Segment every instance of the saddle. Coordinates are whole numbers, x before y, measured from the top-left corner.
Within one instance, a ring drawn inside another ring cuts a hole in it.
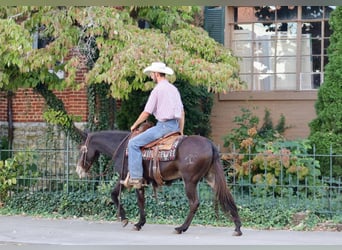
[[[158,150],[159,154],[158,155],[158,159],[161,161],[167,161],[174,160],[175,158],[175,151],[179,142],[180,136],[180,132],[172,132],[172,133],[164,135],[164,136],[152,142],[145,145],[141,148],[144,161],[145,160],[149,160],[155,157],[155,155],[151,153],[157,150]]]
[[[176,155],[176,150],[179,143],[184,136],[181,135],[180,132],[173,132],[168,134],[167,134],[160,138],[145,145],[141,149],[143,161],[144,160],[150,161],[149,170],[149,175],[154,177],[156,183],[158,187],[163,185],[163,178],[160,171],[160,167],[159,162],[162,161],[171,161],[175,159]],[[143,129],[138,132],[133,134],[132,137],[133,137],[140,133],[144,131]],[[128,153],[126,149],[126,156]]]
[[[175,132],[166,135],[161,138],[154,141],[142,147],[142,152],[143,160],[150,160],[149,171],[149,175],[154,177],[156,183],[158,187],[163,185],[163,178],[161,174],[159,162],[162,161],[171,161],[175,159],[176,155],[176,150],[179,143],[182,137],[179,132]]]

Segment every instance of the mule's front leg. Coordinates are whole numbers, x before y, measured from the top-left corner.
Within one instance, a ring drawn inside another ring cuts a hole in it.
[[[139,211],[140,219],[139,217],[139,222],[134,225],[134,229],[138,231],[140,231],[142,227],[143,227],[146,222],[145,204],[145,191],[143,186],[142,188],[138,189],[136,189],[137,200],[138,202]]]
[[[126,213],[123,207],[120,202],[119,197],[120,193],[124,187],[124,186],[119,183],[121,182],[117,182],[111,194],[111,197],[114,204],[117,209],[117,216],[121,222],[123,227],[125,227],[128,223],[128,218],[126,218]]]

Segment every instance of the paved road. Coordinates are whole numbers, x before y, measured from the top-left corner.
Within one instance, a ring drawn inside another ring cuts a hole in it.
[[[243,228],[244,235],[240,237],[236,237],[232,236],[233,228],[214,227],[206,226],[191,226],[186,233],[179,235],[173,233],[174,226],[168,225],[164,225],[146,224],[142,230],[138,232],[132,230],[133,226],[129,224],[124,229],[119,222],[110,222],[88,221],[80,219],[51,219],[26,216],[0,216],[0,246],[10,246],[16,244],[30,244],[76,246],[84,246],[143,245],[248,245],[342,245],[342,232],[305,232],[278,230],[255,230]]]

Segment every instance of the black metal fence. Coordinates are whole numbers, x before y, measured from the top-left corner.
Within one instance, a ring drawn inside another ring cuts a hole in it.
[[[253,173],[253,162],[242,165],[244,169],[244,173],[235,167],[236,163],[233,159],[225,168],[227,180],[237,204],[241,206],[264,206],[266,211],[274,205],[284,204],[284,208],[291,208],[303,211],[309,210],[316,213],[332,215],[342,215],[342,181],[341,177],[333,178],[331,173],[327,176],[317,175],[313,174],[304,176],[299,168],[295,169],[291,175],[288,174],[289,168],[284,164],[280,164],[277,169],[277,178],[275,178],[274,169],[264,168],[262,173]],[[7,172],[3,171],[3,178],[11,179],[10,184],[9,193],[22,192],[73,192],[81,187],[88,192],[96,192],[100,183],[112,183],[113,179],[117,178],[115,174],[110,171],[107,173],[108,168],[112,168],[111,164],[107,159],[103,158],[100,164],[93,169],[97,169],[92,176],[80,180],[75,171],[78,154],[76,147],[68,146],[66,148],[60,149],[36,149],[32,150],[26,149],[9,151],[5,150],[0,150],[0,155],[8,154],[13,157],[2,163],[3,168],[6,164],[8,168]],[[201,199],[212,199],[212,193],[203,180],[200,184]],[[324,156],[331,159],[332,155],[328,154]],[[250,155],[249,158],[256,158],[256,155]],[[342,157],[341,155],[334,155],[334,157]]]

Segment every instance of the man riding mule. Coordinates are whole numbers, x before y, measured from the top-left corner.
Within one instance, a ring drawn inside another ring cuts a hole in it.
[[[126,179],[121,183],[127,187],[131,187],[139,189],[142,187],[143,177],[142,156],[141,147],[167,134],[178,131],[183,135],[184,123],[184,110],[182,101],[178,89],[166,79],[166,74],[171,75],[173,74],[173,70],[161,62],[155,62],[143,70],[144,73],[149,75],[156,84],[149,97],[144,109],[131,127],[131,131],[133,131],[142,123],[147,120],[150,115],[154,115],[157,120],[157,124],[129,140],[128,145],[128,164],[129,172]]]
[[[93,164],[101,154],[111,157],[114,164],[115,172],[119,173],[119,178],[111,194],[111,198],[117,209],[117,215],[124,227],[129,223],[123,205],[120,201],[120,195],[125,187],[129,188],[134,187],[137,198],[137,202],[139,209],[139,220],[134,226],[134,230],[141,230],[146,223],[145,200],[145,188],[142,184],[143,178],[149,185],[158,186],[166,184],[170,185],[177,180],[182,180],[184,184],[184,190],[188,200],[189,210],[183,224],[175,228],[176,233],[180,234],[187,231],[199,207],[200,203],[198,188],[198,184],[201,180],[205,180],[215,193],[216,200],[221,206],[224,213],[229,213],[235,226],[233,236],[241,236],[241,222],[236,204],[226,182],[226,176],[222,165],[217,147],[207,138],[197,135],[182,136],[173,146],[172,157],[167,157],[157,162],[157,167],[151,169],[151,158],[143,158],[141,148],[147,144],[175,131],[183,135],[184,121],[184,108],[178,90],[166,80],[165,74],[173,74],[173,70],[169,68],[163,63],[153,63],[143,71],[149,74],[157,84],[151,93],[144,110],[132,126],[130,131],[113,130],[90,133],[84,133],[84,140],[80,148],[80,156],[77,163],[76,171],[80,177],[85,177]],[[151,113],[159,120],[156,125],[139,134],[135,129],[148,118]],[[128,162],[127,159],[126,150],[128,150]],[[153,153],[153,159],[157,155]]]

